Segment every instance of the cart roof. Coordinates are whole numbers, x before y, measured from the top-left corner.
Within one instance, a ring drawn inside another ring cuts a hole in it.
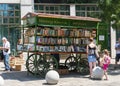
[[[88,17],[74,16],[62,15],[54,14],[40,13],[34,13],[30,12],[28,13],[21,19],[24,20],[29,17],[32,17],[36,16],[41,17],[54,18],[58,18],[65,19],[78,20],[89,21],[100,22],[101,20],[97,18]]]

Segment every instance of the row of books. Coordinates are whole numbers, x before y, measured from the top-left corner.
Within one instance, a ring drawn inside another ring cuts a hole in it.
[[[68,36],[75,37],[79,37],[83,36],[88,37],[92,34],[91,33],[89,30],[83,29],[54,29],[46,28],[42,28],[44,29],[39,29],[37,30],[37,34],[41,35],[50,36]]]
[[[41,44],[88,44],[89,42],[88,38],[46,38],[38,36],[37,35],[36,42],[36,43]]]
[[[36,47],[37,49],[36,50],[43,52],[86,52],[86,47],[84,46],[41,46],[37,45]],[[24,45],[17,45],[17,50],[24,50],[29,51],[27,50],[32,51],[34,51],[35,50],[35,46],[33,44],[30,44],[26,45],[22,46]]]
[[[84,46],[37,46],[37,50],[44,52],[86,52],[86,47]]]

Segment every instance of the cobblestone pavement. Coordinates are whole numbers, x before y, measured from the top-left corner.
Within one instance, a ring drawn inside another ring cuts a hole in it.
[[[109,80],[93,80],[88,78],[88,75],[82,75],[73,73],[75,74],[71,74],[65,75],[60,75],[60,77],[59,82],[55,85],[49,85],[47,84],[45,79],[43,78],[37,77],[30,74],[28,76],[28,74],[25,69],[22,71],[15,71],[5,72],[1,71],[5,68],[4,67],[2,62],[0,62],[0,76],[2,76],[4,78],[5,82],[4,86],[120,86],[120,67],[116,69],[113,69],[114,64],[111,64],[108,72]],[[114,62],[114,59],[113,60]]]

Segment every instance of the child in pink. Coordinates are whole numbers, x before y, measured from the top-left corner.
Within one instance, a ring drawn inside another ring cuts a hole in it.
[[[104,53],[101,63],[102,67],[104,71],[104,74],[106,78],[106,80],[108,80],[107,71],[108,67],[110,63],[110,58],[109,53],[107,49],[106,50],[105,48]]]

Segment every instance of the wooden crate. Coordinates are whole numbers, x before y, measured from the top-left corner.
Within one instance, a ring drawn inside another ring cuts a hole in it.
[[[15,71],[21,71],[22,69],[22,65],[15,65]]]
[[[22,66],[25,62],[26,61],[22,59],[24,58],[18,56],[14,57],[13,55],[10,59],[10,66],[13,70],[17,71],[21,71],[22,67]]]
[[[26,62],[22,59],[20,58],[15,58],[11,60],[10,61],[10,65],[22,65]]]
[[[57,70],[59,74],[68,74],[69,73],[68,69],[59,69]]]

